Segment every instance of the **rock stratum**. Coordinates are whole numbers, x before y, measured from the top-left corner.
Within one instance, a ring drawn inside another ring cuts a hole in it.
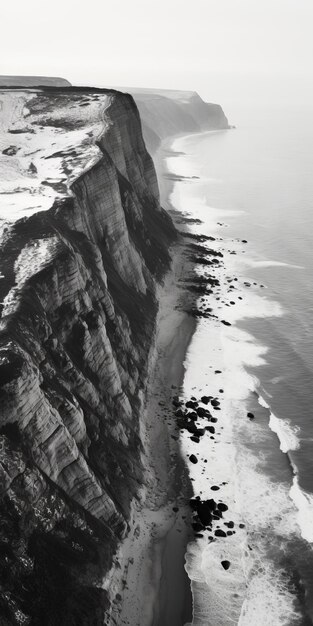
[[[1,238],[0,257],[0,391],[1,403],[0,426],[0,621],[2,626],[100,625],[117,623],[113,615],[121,596],[109,587],[111,572],[118,576],[118,563],[115,557],[119,543],[130,529],[132,501],[139,498],[145,481],[140,423],[154,338],[157,307],[156,286],[170,266],[169,248],[177,235],[171,219],[160,205],[156,172],[144,141],[138,109],[131,95],[111,90],[65,87],[59,86],[0,90],[1,112],[0,160],[1,176],[0,213]],[[163,136],[178,132],[179,121],[173,112],[173,104],[184,120],[179,132],[190,131],[185,104],[172,97],[150,105],[151,93],[142,105],[143,94],[135,97],[143,116],[146,139],[152,151]],[[228,127],[221,109],[208,110],[204,124]],[[168,126],[166,131],[166,104],[168,100]],[[196,103],[189,102],[190,115]]]

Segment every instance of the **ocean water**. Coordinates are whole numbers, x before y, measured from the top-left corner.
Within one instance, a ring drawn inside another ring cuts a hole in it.
[[[284,626],[313,624],[313,287],[313,179],[312,172],[313,122],[307,109],[237,110],[236,130],[204,133],[178,138],[172,147],[177,153],[168,159],[168,169],[183,178],[175,183],[171,200],[173,205],[187,216],[202,222],[190,225],[191,232],[213,236],[216,240],[209,245],[223,253],[221,267],[197,269],[219,279],[220,285],[206,300],[216,318],[200,319],[186,357],[183,396],[200,398],[204,394],[217,396],[221,403],[214,437],[208,433],[197,443],[192,442],[188,433],[181,433],[182,449],[189,467],[195,493],[203,498],[216,497],[228,505],[228,509],[219,525],[225,530],[224,522],[234,521],[235,534],[210,540],[207,532],[188,546],[186,567],[192,583],[194,606],[193,626],[222,626]],[[197,454],[198,464],[193,466],[187,459],[191,453]],[[231,563],[227,572],[220,564],[226,558]],[[248,411],[254,413],[254,420],[247,417]],[[220,490],[211,492],[214,484]]]

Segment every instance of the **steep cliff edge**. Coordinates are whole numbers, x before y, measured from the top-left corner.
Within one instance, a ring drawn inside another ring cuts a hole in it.
[[[3,175],[0,206],[1,245],[0,252],[0,395],[1,405],[0,428],[0,553],[0,615],[3,626],[28,625],[95,625],[113,622],[110,616],[113,603],[119,600],[103,581],[110,568],[117,570],[116,548],[129,529],[132,500],[140,498],[145,479],[140,424],[157,311],[156,284],[170,265],[169,246],[177,235],[171,221],[159,202],[158,184],[152,160],[145,147],[138,110],[131,96],[111,90],[50,87],[0,91],[1,108],[0,167]]]
[[[52,208],[10,223],[10,214],[4,223],[0,254],[2,311],[0,339],[1,447],[1,597],[0,612],[2,624],[101,624],[107,600],[104,590],[96,586],[110,567],[118,538],[126,532],[131,499],[138,493],[142,481],[141,448],[138,423],[157,306],[155,298],[155,278],[160,277],[169,264],[168,244],[175,235],[171,221],[159,205],[157,183],[153,165],[143,142],[138,112],[130,96],[110,92],[82,97],[82,93],[38,90],[27,94],[27,107],[22,92],[2,93],[4,105],[8,96],[24,103],[10,128],[12,146],[23,133],[23,145],[40,130],[39,145],[54,131],[56,140],[76,133],[78,125],[90,127],[90,116],[85,114],[86,108],[98,111],[96,127],[102,119],[102,131],[97,138],[97,158],[68,188],[60,179],[69,176],[68,151],[72,150],[71,161],[79,157],[68,144],[51,157],[57,161],[59,177],[51,181],[56,195]],[[24,192],[17,186],[15,193],[26,198],[29,190],[45,199],[45,181],[35,184],[37,174],[43,175],[41,160],[51,160],[36,147],[29,156],[33,167],[26,187],[25,158],[4,150],[12,178],[14,169],[24,178]],[[11,188],[7,194],[10,199],[15,195]]]
[[[152,154],[160,145],[161,141],[172,135],[210,130],[222,130],[230,127],[221,105],[204,102],[198,93],[191,91],[144,89],[130,89],[139,110],[142,122],[144,139],[149,150]]]

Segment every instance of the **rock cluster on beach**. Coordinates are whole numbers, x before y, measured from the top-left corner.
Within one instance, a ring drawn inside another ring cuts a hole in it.
[[[174,396],[172,403],[177,426],[179,430],[190,433],[190,440],[194,443],[199,443],[201,438],[215,439],[215,431],[218,419],[213,413],[220,410],[220,400],[215,396],[203,395],[198,399],[194,396],[187,400]],[[219,497],[204,498],[198,495],[190,498],[190,506],[193,512],[192,527],[196,538],[201,539],[206,535],[209,542],[228,539],[236,533],[238,529],[242,530],[246,526],[242,523],[236,523],[228,516],[228,505]],[[199,461],[197,453],[193,453],[188,456],[190,464],[197,465]],[[219,494],[220,484],[211,484],[210,489],[213,493]],[[227,559],[220,562],[224,570],[229,570],[231,563]],[[209,462],[209,447],[208,449],[208,459],[202,459],[204,463]],[[214,373],[218,374],[219,370]]]
[[[232,308],[243,299],[242,290],[258,286],[256,282],[251,282],[236,276],[227,275],[224,266],[224,255],[221,249],[221,239],[183,231],[183,235],[187,243],[187,253],[197,271],[188,276],[185,281],[190,294],[189,304],[185,309],[192,317],[212,320],[212,324],[216,327],[220,324],[227,327],[231,326],[233,317],[227,318],[227,307]],[[219,389],[218,395],[215,388],[215,395],[206,394],[184,398],[174,395],[173,406],[177,427],[181,432],[188,433],[192,445],[186,460],[190,463],[191,476],[206,474],[210,463],[210,445],[219,439],[220,432],[219,421],[222,409],[221,396],[225,390]],[[189,500],[192,511],[192,526],[195,538],[201,542],[206,538],[208,542],[221,542],[223,548],[221,554],[227,554],[227,542],[238,532],[243,532],[245,525],[229,513],[227,502],[221,496],[225,482],[210,482],[205,496],[201,492]],[[197,453],[195,444],[199,444],[203,438],[207,444],[207,454],[203,452],[204,446],[200,445],[201,453]],[[231,566],[231,561],[223,558],[220,566],[227,572]],[[218,376],[224,373],[218,367],[211,372]],[[254,414],[248,411],[247,416],[250,420],[254,420]],[[228,249],[227,253],[237,255],[238,251]],[[188,225],[188,220],[181,219],[182,224]],[[239,243],[247,244],[247,240],[243,240]],[[198,480],[192,477],[192,481]],[[211,492],[212,496],[207,495]]]

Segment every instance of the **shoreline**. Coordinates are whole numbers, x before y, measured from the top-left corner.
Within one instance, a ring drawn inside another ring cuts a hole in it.
[[[188,352],[183,401],[190,398],[203,414],[202,397],[209,394],[218,400],[218,414],[213,413],[215,425],[210,438],[207,434],[197,439],[189,436],[189,428],[181,436],[183,454],[186,459],[193,453],[195,465],[188,465],[196,496],[203,502],[212,502],[212,496],[227,509],[219,520],[215,514],[208,523],[198,515],[196,533],[187,550],[187,569],[191,581],[194,601],[194,626],[237,623],[241,626],[285,623],[285,616],[299,620],[300,604],[284,555],[285,548],[297,551],[301,541],[295,522],[295,511],[289,495],[290,468],[279,448],[279,441],[269,426],[269,412],[256,401],[260,381],[254,368],[262,365],[266,348],[249,334],[250,319],[280,317],[280,310],[261,288],[266,285],[254,276],[253,252],[245,238],[244,221],[239,224],[242,235],[232,234],[232,221],[236,213],[202,203],[202,197],[208,189],[192,185],[193,174],[198,174],[195,145],[192,136],[175,144],[178,154],[184,155],[177,168],[171,159],[176,181],[172,202],[188,220],[194,238],[206,236],[213,240],[212,248],[222,259],[214,259],[216,266],[204,255],[197,260],[200,276],[216,279],[216,284],[198,300],[197,309],[200,318]],[[279,473],[280,480],[273,481],[271,469]],[[205,429],[205,418],[198,424]]]
[[[152,155],[157,173],[162,206],[170,213],[178,232],[178,238],[171,248],[172,266],[157,289],[159,308],[156,326],[156,334],[151,356],[152,366],[148,383],[141,435],[144,447],[143,462],[147,477],[141,500],[135,505],[131,522],[132,531],[123,543],[118,560],[124,574],[125,585],[122,594],[121,612],[117,617],[119,624],[134,626],[181,626],[192,622],[192,599],[191,582],[185,568],[187,545],[194,536],[192,528],[192,514],[189,502],[193,494],[192,483],[182,454],[178,428],[172,405],[173,397],[181,392],[185,371],[184,363],[187,351],[196,328],[197,321],[188,311],[191,302],[196,300],[195,294],[191,294],[188,288],[188,279],[193,275],[194,265],[186,253],[188,244],[181,235],[183,216],[171,206],[170,198],[175,181],[165,176],[170,173],[166,165],[166,152],[170,150],[170,146],[182,133],[162,142],[156,153]]]

